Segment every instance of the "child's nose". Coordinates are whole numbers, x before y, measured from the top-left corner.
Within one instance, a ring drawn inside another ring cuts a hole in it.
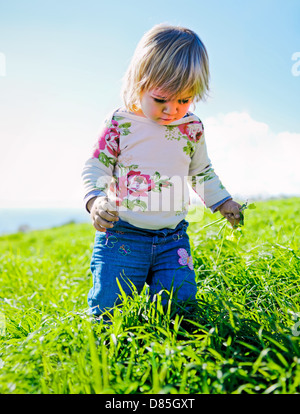
[[[169,115],[175,115],[177,112],[177,103],[169,102],[167,102],[164,109],[164,112]]]

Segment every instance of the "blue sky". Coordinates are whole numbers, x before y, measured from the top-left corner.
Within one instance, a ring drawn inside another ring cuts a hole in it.
[[[300,130],[299,113],[300,81],[292,55],[300,51],[300,4],[298,0],[247,0],[243,1],[231,0],[151,1],[146,4],[139,1],[65,0],[0,0],[0,71],[0,206],[80,206],[82,197],[80,175],[82,164],[89,152],[105,114],[121,104],[120,94],[121,80],[137,43],[142,35],[155,24],[165,22],[186,26],[196,31],[206,45],[210,58],[211,88],[209,101],[197,105],[196,112],[204,122],[210,155],[221,178],[225,176],[225,185],[235,194],[255,196],[256,189],[258,195],[299,194],[299,172],[296,154],[299,149]]]

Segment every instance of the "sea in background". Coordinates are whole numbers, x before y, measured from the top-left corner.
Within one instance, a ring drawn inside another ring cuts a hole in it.
[[[20,232],[26,232],[32,230],[47,229],[72,222],[78,223],[85,222],[91,222],[89,215],[83,208],[8,208],[0,208],[0,235],[10,234]]]

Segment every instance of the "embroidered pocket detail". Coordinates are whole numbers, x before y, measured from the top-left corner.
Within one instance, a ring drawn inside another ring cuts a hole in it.
[[[105,245],[109,248],[113,248],[114,246],[118,241],[118,240],[115,236],[111,235],[108,235],[106,232],[106,241]]]
[[[124,244],[120,246],[119,251],[121,254],[125,256],[126,255],[130,254],[131,252],[130,247],[128,245],[124,245]]]
[[[190,270],[193,270],[193,261],[192,256],[188,254],[187,250],[183,248],[179,248],[177,252],[180,257],[178,261],[182,266],[188,266]]]

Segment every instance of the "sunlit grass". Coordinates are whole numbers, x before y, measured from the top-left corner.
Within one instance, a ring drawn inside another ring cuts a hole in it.
[[[187,313],[178,313],[170,305],[163,310],[159,294],[153,304],[144,290],[141,295],[134,294],[132,298],[125,298],[123,303],[110,318],[111,323],[91,320],[87,313],[87,294],[92,282],[89,265],[94,236],[93,227],[88,224],[72,224],[49,230],[0,237],[0,393],[106,393],[123,394],[134,393],[165,394],[188,393],[300,393],[300,327],[296,324],[300,319],[299,283],[300,275],[299,198],[256,203],[256,210],[245,210],[245,226],[233,233],[229,225],[223,226],[223,222],[207,225],[219,217],[206,210],[199,224],[192,219],[189,229],[198,286],[198,305]]]

